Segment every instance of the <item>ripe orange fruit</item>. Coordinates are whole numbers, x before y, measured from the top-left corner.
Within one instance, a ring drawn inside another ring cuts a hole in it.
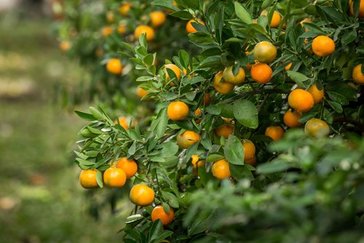
[[[355,82],[362,85],[363,83],[364,85],[364,75],[362,71],[361,72],[362,64],[359,64],[355,66],[352,71],[352,77]],[[363,5],[364,7],[364,2]]]
[[[155,34],[154,29],[146,25],[141,25],[137,26],[134,32],[134,36],[137,40],[142,34],[144,34],[145,32],[147,41],[150,41],[154,39],[155,38]]]
[[[313,97],[308,91],[301,89],[298,88],[290,92],[289,96],[288,97],[288,102],[289,106],[299,112],[306,112],[310,110],[311,110],[314,105],[314,99]]]
[[[229,163],[224,159],[223,159],[216,162],[212,165],[212,169],[211,169],[213,176],[217,178],[218,179],[222,180],[230,177],[231,176]]]
[[[125,34],[127,29],[127,27],[125,23],[120,23],[118,26],[117,30],[119,34]]]
[[[164,12],[160,11],[154,11],[149,14],[150,18],[150,19],[152,26],[157,27],[158,27],[164,24],[166,20],[166,16]]]
[[[319,90],[316,84],[313,84],[307,91],[311,94],[314,100],[315,105],[316,104],[321,102],[324,97],[324,91],[323,89]]]
[[[252,79],[258,83],[262,84],[266,84],[267,83],[271,80],[273,71],[269,65],[264,63],[257,63],[253,65],[251,69],[251,75]]]
[[[242,142],[242,143],[244,150],[244,161],[249,163],[250,162],[255,158],[255,154],[256,150],[254,143],[250,140],[248,139],[244,139]]]
[[[271,126],[267,127],[265,131],[265,135],[269,137],[274,141],[276,141],[282,138],[284,134],[284,131],[282,127],[278,126]]]
[[[290,70],[292,66],[292,63],[288,63],[284,68],[286,72],[287,71]]]
[[[156,206],[152,211],[151,215],[151,219],[153,222],[157,220],[160,220],[163,225],[167,225],[171,223],[174,219],[175,216],[174,211],[172,208],[170,208],[168,214],[161,205],[158,206]]]
[[[359,7],[359,18],[363,18],[364,16],[364,0],[360,0]],[[353,6],[354,8],[353,4],[354,5],[352,0],[349,0],[350,11],[351,15],[354,15],[354,11]]]
[[[148,95],[148,91],[147,91],[141,87],[137,87],[136,90],[136,94],[139,98],[143,98],[144,96]]]
[[[229,135],[233,134],[234,130],[234,126],[229,124],[224,124],[222,125],[221,125],[215,129],[215,133],[216,135],[221,137],[221,136],[228,139]]]
[[[112,27],[108,26],[106,26],[102,28],[101,33],[103,37],[107,37],[111,35],[113,31]]]
[[[260,62],[265,63],[269,63],[273,61],[276,57],[277,53],[277,49],[276,48],[271,42],[267,41],[261,41],[255,45],[253,52],[254,52],[254,58]]]
[[[330,129],[327,123],[324,121],[320,119],[314,118],[312,118],[306,122],[304,130],[306,134],[317,138],[326,136],[330,133]]]
[[[135,185],[131,188],[129,196],[131,201],[135,204],[139,206],[146,206],[152,204],[154,200],[155,196],[154,190],[145,184],[138,184],[136,185]]]
[[[109,187],[123,187],[125,184],[126,180],[126,176],[125,172],[121,169],[120,168],[110,167],[104,172],[103,176],[104,184]]]
[[[176,76],[177,79],[180,79],[181,77],[181,71],[179,67],[174,64],[165,64],[164,66],[166,75],[166,79],[169,80],[170,78],[168,73],[166,69],[169,69],[173,71]]]
[[[131,3],[123,3],[119,8],[119,13],[123,16],[127,16],[132,6]]]
[[[191,162],[194,168],[203,167],[204,165],[204,161],[200,160],[199,156],[197,155],[192,155],[191,158]]]
[[[189,112],[189,108],[186,103],[185,103],[181,101],[174,101],[169,104],[167,108],[167,114],[168,118],[174,121],[178,121],[183,120],[187,117]]]
[[[281,21],[281,15],[278,11],[274,11],[272,17],[270,24],[270,27],[274,28],[278,27]],[[261,16],[267,16],[268,14],[269,13],[265,10],[263,10],[261,14]]]
[[[200,141],[200,135],[197,133],[193,131],[188,130],[177,136],[177,143],[181,148],[186,149],[190,147],[194,144]]]
[[[121,127],[122,126],[126,131],[129,127],[129,123],[127,118],[123,116],[124,117],[120,117],[119,116],[118,121]]]
[[[284,123],[286,126],[291,128],[300,126],[301,124],[299,120],[301,118],[302,114],[296,111],[289,110],[284,114],[283,119]]]
[[[67,52],[71,47],[71,43],[68,41],[61,41],[59,45],[59,47],[63,52]]]
[[[123,67],[121,61],[117,58],[112,58],[107,61],[106,68],[108,72],[113,74],[118,75],[122,73]]]
[[[189,33],[193,33],[197,32],[197,31],[192,24],[194,22],[196,23],[197,22],[203,25],[204,25],[204,22],[200,20],[197,20],[197,21],[193,19],[192,19],[188,21],[186,25],[186,31]]]
[[[231,92],[234,88],[234,85],[230,83],[224,81],[223,76],[223,72],[219,71],[215,76],[213,80],[213,85],[216,91],[222,94],[227,94]]]
[[[200,117],[202,114],[202,110],[199,108],[198,108],[194,111],[194,115],[197,117]]]
[[[79,181],[82,187],[87,189],[92,188],[97,188],[98,186],[96,178],[97,171],[93,169],[89,169],[85,170],[81,170],[79,177]]]
[[[245,80],[245,72],[243,68],[239,68],[238,72],[235,76],[233,72],[233,68],[231,65],[230,67],[226,67],[223,72],[223,79],[227,82],[236,85],[242,84]]]
[[[136,173],[138,169],[138,167],[137,163],[133,160],[128,160],[127,157],[121,157],[123,158],[119,158],[119,159],[116,163],[116,168],[118,168],[122,169],[125,173],[127,178],[129,178],[133,177]]]
[[[256,163],[256,157],[254,156],[253,158],[245,160],[245,162],[244,160],[245,164],[248,164],[254,166]]]
[[[330,37],[321,35],[316,37],[315,37],[312,42],[312,50],[315,55],[320,57],[324,57],[329,55],[333,53],[335,50],[335,43]]]

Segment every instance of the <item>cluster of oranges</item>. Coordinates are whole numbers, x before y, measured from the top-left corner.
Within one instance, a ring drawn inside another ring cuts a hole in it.
[[[104,185],[111,188],[122,188],[125,184],[127,179],[131,178],[137,173],[138,169],[138,164],[134,160],[123,157],[112,164],[109,168],[104,171],[102,177]],[[129,196],[131,201],[136,205],[143,207],[152,205],[154,201],[155,197],[155,193],[153,189],[144,183],[139,183],[141,184],[136,184],[131,188]],[[174,218],[174,211],[171,207],[169,210],[166,210],[160,205],[154,207],[151,213],[151,220],[153,221],[160,220],[164,226],[172,222]],[[98,187],[97,178],[97,169],[87,169],[80,172],[79,180],[82,187],[87,189],[96,188]]]

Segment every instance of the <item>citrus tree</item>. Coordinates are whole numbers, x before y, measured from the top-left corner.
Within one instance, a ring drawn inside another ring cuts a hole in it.
[[[168,13],[171,24],[165,31],[171,38],[162,45],[152,38],[149,30],[134,28],[134,46],[127,44],[127,38],[115,39],[115,49],[110,49],[108,55],[122,56],[130,65],[130,71],[114,77],[117,86],[107,82],[104,87],[112,87],[112,92],[123,94],[123,84],[137,82],[144,91],[140,101],[128,109],[134,119],[130,121],[118,118],[119,108],[113,107],[105,95],[102,105],[90,108],[88,112],[77,111],[78,115],[90,122],[80,132],[81,137],[76,162],[81,167],[80,184],[87,189],[108,187],[128,191],[130,200],[136,208],[127,219],[123,237],[125,242],[159,242],[166,240],[173,242],[250,241],[289,242],[294,240],[331,242],[356,241],[362,238],[364,199],[364,113],[363,109],[364,59],[364,1],[330,0],[315,1],[291,0],[240,1],[194,0],[181,1],[155,0],[151,6]],[[120,2],[113,1],[109,8],[114,10],[127,5],[130,12],[136,6],[143,6],[144,1]],[[89,60],[103,72],[119,65]],[[178,28],[170,32],[171,26],[180,26],[185,23],[185,30]],[[126,18],[134,24],[145,19]],[[135,107],[149,107],[143,111]]]

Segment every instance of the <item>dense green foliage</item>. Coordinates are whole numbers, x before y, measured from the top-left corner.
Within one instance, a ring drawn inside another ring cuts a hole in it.
[[[131,186],[141,183],[147,184],[155,190],[154,204],[146,207],[138,207],[126,221],[124,242],[159,242],[165,239],[175,242],[185,242],[199,240],[203,242],[244,240],[257,242],[266,241],[277,242],[297,240],[302,241],[357,241],[361,236],[363,201],[363,129],[364,125],[363,100],[363,86],[353,73],[353,68],[363,62],[364,41],[363,37],[364,25],[359,8],[359,1],[353,1],[352,6],[359,11],[351,11],[348,0],[322,1],[277,1],[273,0],[257,1],[181,1],[157,0],[152,2],[130,1],[130,13],[120,18],[128,23],[130,35],[125,36],[115,33],[101,39],[94,47],[102,45],[105,52],[98,58],[88,58],[93,76],[104,75],[106,90],[110,88],[108,95],[96,96],[102,100],[97,108],[91,107],[88,113],[77,111],[79,116],[91,122],[80,131],[81,138],[76,161],[82,170],[93,169],[97,170],[97,185],[103,187],[103,172],[122,156],[138,161],[138,172],[130,181]],[[133,36],[132,32],[138,24],[149,24],[148,9],[161,8],[170,14],[167,23],[157,30],[157,38],[150,41],[150,35]],[[168,211],[172,207],[176,213],[174,221],[163,228],[160,222],[151,222],[150,215],[153,207],[160,204]],[[118,75],[107,73],[104,65],[110,57],[117,57],[130,68]],[[70,52],[82,58],[80,44],[83,34],[101,27],[104,19],[86,30],[78,29]],[[272,70],[272,77],[265,81],[257,81],[254,69],[259,61]],[[188,107],[187,116],[175,119],[170,107],[172,101],[183,101]],[[229,66],[237,76],[240,67],[245,70],[245,79],[238,85],[229,83],[225,71]],[[300,116],[296,131],[284,120],[284,113],[291,108],[296,109]],[[139,103],[129,92],[135,81],[148,93]],[[225,158],[230,170],[227,177],[219,178],[213,167]],[[298,106],[287,97],[298,87],[306,95]],[[281,141],[266,130],[272,125],[288,130]],[[180,145],[186,131],[192,131],[199,136],[190,146]],[[117,11],[121,3],[109,0],[99,16],[107,16],[108,11]],[[274,50],[261,57],[257,44],[263,41],[270,42]],[[197,32],[184,34],[180,24],[195,19],[192,26]],[[243,144],[246,138],[256,145],[252,158],[247,159],[249,151]],[[227,136],[220,136],[217,130],[223,124],[234,128]],[[121,112],[132,117],[127,127],[117,121]],[[199,167],[193,166],[190,158],[195,154],[205,163]],[[323,93],[322,97],[317,99],[309,92],[314,85]],[[312,44],[318,35],[329,40],[326,44]],[[311,129],[308,121],[319,121],[324,128]],[[166,68],[172,63],[177,66],[178,71]],[[120,97],[119,103],[115,106],[115,97]]]

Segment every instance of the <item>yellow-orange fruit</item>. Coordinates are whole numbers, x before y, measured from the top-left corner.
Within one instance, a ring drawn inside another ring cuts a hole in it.
[[[113,74],[118,75],[122,73],[123,67],[122,63],[121,63],[120,59],[116,58],[112,58],[107,61],[106,68],[108,72]]]
[[[364,0],[360,0],[359,7],[359,18],[364,18]],[[354,7],[353,0],[349,0],[349,4],[350,8],[349,8],[351,15],[354,15]]]
[[[193,131],[188,130],[177,136],[177,143],[181,148],[186,149],[190,147],[194,144],[200,141],[200,135],[197,133]]]
[[[253,52],[254,52],[254,58],[258,61],[262,63],[270,63],[275,59],[277,54],[277,50],[276,48],[271,42],[267,41],[261,41],[255,45]]]
[[[111,35],[113,31],[112,27],[108,26],[106,26],[102,28],[101,32],[102,36],[106,37]]]
[[[245,72],[243,68],[239,68],[239,69],[236,75],[235,76],[233,72],[233,68],[231,65],[230,67],[226,67],[223,72],[223,79],[227,82],[236,85],[242,84],[245,80]]]
[[[291,128],[300,126],[301,124],[299,120],[301,118],[302,114],[296,111],[289,110],[284,114],[283,119],[283,120],[286,126]]]
[[[193,19],[192,19],[188,21],[186,25],[186,31],[189,33],[193,33],[197,32],[197,31],[192,24],[192,23],[196,22],[195,23],[197,22],[204,25],[204,22],[200,20],[197,20],[197,21]]]
[[[116,163],[116,168],[118,168],[122,169],[125,173],[127,178],[129,178],[133,177],[136,173],[138,169],[138,167],[137,163],[133,160],[128,160],[127,157],[121,157]]]
[[[213,176],[217,178],[218,179],[222,180],[230,177],[231,176],[229,163],[224,159],[223,159],[216,162],[212,165],[212,169],[211,169]]]
[[[131,3],[123,3],[119,8],[119,13],[123,16],[127,16],[132,6]]]
[[[319,103],[323,100],[324,96],[324,91],[323,89],[319,90],[316,84],[313,84],[308,90],[308,91],[312,96],[314,100],[315,105],[316,104]]]
[[[139,206],[147,206],[153,203],[155,196],[154,190],[145,184],[136,184],[131,188],[129,196],[131,201],[135,204]]]
[[[330,133],[330,129],[327,123],[324,121],[320,119],[314,118],[312,118],[306,122],[304,130],[306,134],[318,138],[327,136]]]
[[[174,121],[178,121],[183,120],[187,117],[189,112],[189,108],[186,103],[185,103],[181,101],[174,101],[169,104],[167,108],[167,114],[168,118]]]
[[[180,79],[181,77],[181,71],[179,67],[174,64],[165,64],[164,67],[165,67],[166,79],[168,80],[170,79],[167,69],[169,69],[173,71],[177,79]]]
[[[330,37],[321,35],[316,37],[315,37],[312,42],[312,50],[315,55],[321,57],[325,57],[331,54],[335,51],[335,43]]]
[[[352,71],[352,77],[354,81],[358,84],[363,85],[364,83],[364,74],[361,70],[362,66],[362,64],[359,64],[355,66]]]
[[[150,41],[154,39],[155,38],[155,34],[154,29],[146,25],[140,25],[135,29],[134,33],[134,37],[137,39],[143,34],[147,35],[146,36],[147,41]]]
[[[191,162],[194,168],[203,167],[204,165],[204,161],[200,160],[199,156],[197,155],[192,155],[191,158]]]
[[[274,28],[278,27],[281,21],[281,15],[278,11],[274,11],[272,17],[270,24],[270,27]],[[268,14],[269,13],[265,10],[263,10],[261,14],[263,16],[267,16]]]
[[[302,89],[296,89],[292,91],[291,91],[288,97],[288,102],[289,106],[299,112],[306,112],[310,110],[311,110],[314,105],[314,99],[311,94],[307,91]]]
[[[273,140],[276,141],[282,138],[284,134],[284,131],[282,127],[278,126],[271,126],[267,127],[265,131],[265,135],[269,137]]]
[[[168,213],[165,211],[163,207],[159,205],[160,206],[156,206],[152,211],[151,215],[151,219],[153,222],[157,220],[160,220],[163,225],[167,225],[171,223],[174,219],[175,216],[174,211],[172,208],[170,208]]]
[[[221,125],[215,129],[215,133],[216,135],[221,137],[221,136],[228,139],[229,135],[233,134],[234,130],[234,126],[229,124],[224,124],[222,125]]]
[[[95,188],[99,187],[98,186],[96,178],[97,171],[93,169],[86,169],[88,170],[83,170],[80,172],[79,181],[82,187],[86,189]]]
[[[233,91],[234,87],[234,84],[229,83],[224,81],[223,76],[223,72],[218,72],[215,76],[213,80],[213,85],[216,91],[219,93],[223,94],[227,94]]]
[[[151,23],[152,23],[152,26],[157,27],[158,27],[164,24],[166,20],[166,16],[164,12],[160,11],[154,11],[149,14]]]
[[[119,188],[124,186],[126,181],[126,175],[124,171],[122,169],[118,168],[110,167],[104,172],[103,176],[104,184],[109,187],[117,187]]]
[[[141,87],[137,87],[136,90],[136,94],[139,98],[143,98],[144,96],[148,95],[148,91],[147,91]]]
[[[244,161],[247,162],[252,162],[255,157],[255,155],[256,149],[254,144],[251,140],[247,139],[244,139],[242,142],[242,143],[244,150]]]
[[[273,72],[269,65],[264,63],[256,63],[258,64],[254,64],[251,69],[251,75],[252,79],[258,83],[262,84],[266,84],[267,83],[271,80]]]

